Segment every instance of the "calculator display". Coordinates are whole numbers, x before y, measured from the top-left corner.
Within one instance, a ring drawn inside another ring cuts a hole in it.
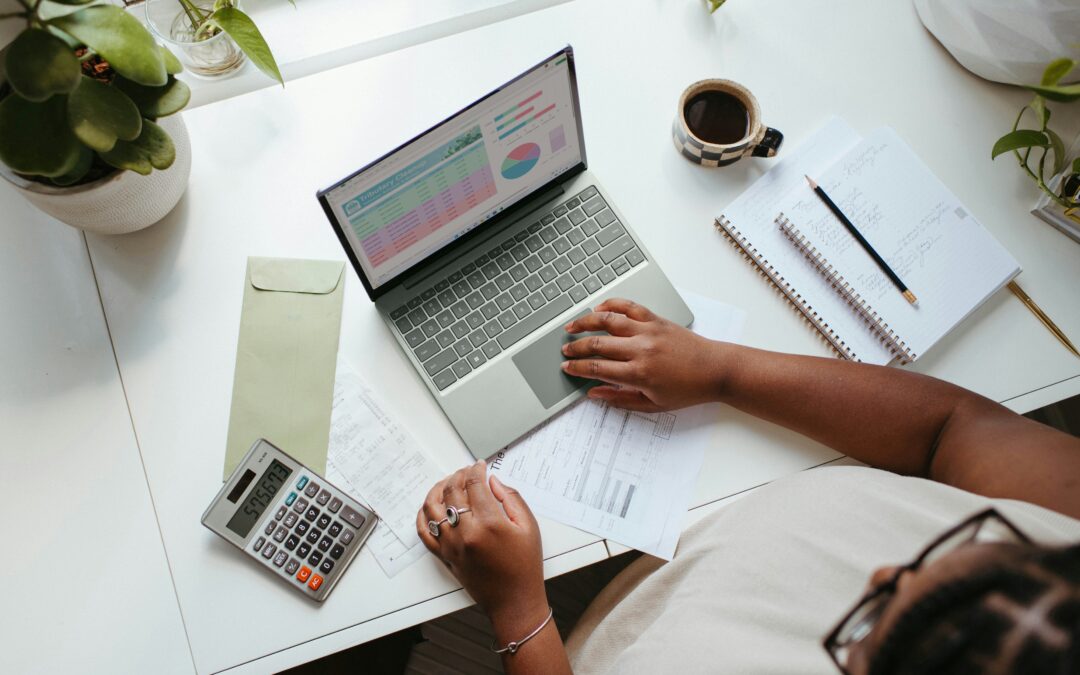
[[[247,498],[226,525],[226,528],[245,538],[292,473],[292,469],[274,459]]]

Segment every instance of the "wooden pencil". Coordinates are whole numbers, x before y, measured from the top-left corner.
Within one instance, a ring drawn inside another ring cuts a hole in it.
[[[806,178],[811,188],[872,258],[880,268],[900,291],[905,299],[913,305],[917,303],[917,298],[857,229],[821,187],[811,178],[807,174]]]

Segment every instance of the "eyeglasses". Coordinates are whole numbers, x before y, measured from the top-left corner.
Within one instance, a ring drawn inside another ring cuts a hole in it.
[[[890,579],[867,592],[847,615],[840,621],[823,642],[825,648],[842,673],[849,675],[848,664],[852,649],[869,635],[883,614],[886,607],[895,595],[900,577],[906,572],[914,571],[925,565],[930,564],[963,546],[974,541],[1018,543],[1031,543],[1031,539],[997,511],[992,508],[978,513],[946,531],[926,546],[912,562],[896,570]]]

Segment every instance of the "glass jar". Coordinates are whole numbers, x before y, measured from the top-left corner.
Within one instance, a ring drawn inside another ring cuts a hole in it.
[[[196,40],[196,26],[192,26],[192,19],[179,0],[145,0],[145,9],[147,24],[158,39],[177,56],[187,71],[196,76],[209,79],[222,77],[235,72],[244,64],[245,56],[236,43],[223,30],[205,39]],[[191,0],[191,4],[207,15],[213,12],[213,0]],[[239,7],[239,2],[233,2],[234,6]]]

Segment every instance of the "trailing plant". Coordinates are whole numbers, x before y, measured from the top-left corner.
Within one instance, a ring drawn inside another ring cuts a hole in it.
[[[86,0],[18,0],[22,10],[0,14],[0,19],[25,20],[26,27],[0,55],[0,160],[12,171],[38,181],[64,187],[94,180],[116,170],[131,170],[143,175],[171,166],[176,156],[173,141],[156,121],[183,109],[191,98],[188,86],[175,77],[183,68],[173,53],[158,45],[141,22],[117,6]],[[177,0],[201,35],[208,37],[224,30],[260,69],[282,82],[276,62],[254,23],[228,0],[218,0],[211,13],[199,9],[189,0]]]
[[[194,41],[208,40],[223,31],[232,38],[248,58],[263,72],[283,85],[283,79],[272,53],[253,20],[236,6],[236,0],[215,0],[211,11],[201,8],[191,0],[177,0],[183,11],[193,31]],[[288,1],[295,6],[295,0]]]
[[[1047,194],[1052,200],[1066,209],[1080,207],[1076,192],[1076,183],[1080,173],[1080,156],[1073,159],[1068,172],[1054,190],[1047,184],[1047,180],[1061,173],[1065,168],[1068,161],[1064,142],[1058,134],[1048,126],[1051,114],[1046,101],[1069,103],[1080,100],[1080,84],[1060,85],[1060,80],[1078,64],[1069,58],[1062,58],[1052,62],[1046,67],[1040,85],[1025,87],[1035,93],[1034,99],[1022,108],[1013,125],[1012,130],[997,140],[992,149],[992,159],[1011,151],[1021,167],[1043,192]],[[1021,123],[1028,118],[1034,118],[1034,128],[1021,128]]]

